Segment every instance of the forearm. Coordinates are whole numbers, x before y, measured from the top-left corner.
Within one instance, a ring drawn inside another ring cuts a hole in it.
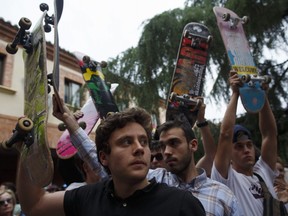
[[[222,176],[223,178],[227,178],[228,174],[228,170],[229,168],[232,155],[232,143],[233,133],[236,117],[236,113],[239,94],[238,92],[234,92],[231,97],[230,101],[228,105],[221,125],[220,133],[219,137],[217,150],[214,161],[216,167],[218,171]]]
[[[78,129],[72,133],[71,132],[70,136],[72,143],[77,149],[80,157],[99,175],[102,179],[108,176],[107,172],[105,170],[98,160],[96,145],[82,129],[78,127]]]
[[[28,215],[30,215],[30,214],[37,205],[37,204],[41,198],[45,193],[45,190],[42,188],[33,184],[30,179],[28,175],[27,167],[25,167],[23,163],[19,162],[21,161],[19,159],[18,168],[16,182],[17,192],[21,206],[22,210]]]
[[[267,97],[264,105],[262,109],[259,113],[259,127],[262,137],[261,155],[264,161],[274,170],[274,167],[276,163],[277,157],[277,127],[275,119],[269,103]]]
[[[276,136],[277,136],[277,127],[273,112],[272,111],[270,107],[270,105],[268,101],[268,97],[267,99],[266,97],[264,105],[262,109],[259,113],[259,126],[261,133],[263,137],[268,137],[269,135]]]
[[[211,173],[211,170],[214,158],[217,150],[217,146],[213,138],[209,125],[205,126],[200,128],[202,140],[204,151],[204,156],[197,162],[196,167],[200,167],[204,169],[209,177]]]

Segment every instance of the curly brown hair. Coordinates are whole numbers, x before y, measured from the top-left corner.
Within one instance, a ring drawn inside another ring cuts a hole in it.
[[[119,129],[125,127],[128,123],[135,122],[139,124],[143,127],[146,132],[148,137],[149,143],[151,142],[152,132],[152,126],[151,117],[149,113],[145,110],[141,108],[137,107],[132,107],[134,108],[129,108],[124,110],[124,111],[111,114],[104,120],[99,125],[96,130],[96,136],[95,141],[97,148],[97,154],[99,162],[103,165],[100,160],[99,153],[101,151],[105,152],[106,154],[110,154],[111,150],[108,141],[112,133],[117,129]],[[110,170],[106,167],[104,166],[107,172],[110,174]]]

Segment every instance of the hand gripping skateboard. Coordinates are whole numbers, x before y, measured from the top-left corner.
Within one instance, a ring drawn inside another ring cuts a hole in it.
[[[85,122],[86,126],[83,130],[85,131],[88,136],[96,124],[100,117],[99,113],[97,111],[94,103],[91,97],[89,97],[89,98],[81,109],[80,111],[83,113],[83,117],[79,118],[77,122]],[[65,130],[64,132],[59,139],[57,144],[56,151],[57,154],[59,158],[64,159],[68,159],[72,157],[77,153],[77,149],[75,148],[71,142],[70,137],[68,130]],[[119,84],[112,83],[110,90],[113,94]]]
[[[208,55],[208,50],[212,37],[207,27],[198,23],[191,22],[184,27],[177,56],[177,60],[168,96],[166,116],[166,121],[174,118],[181,113],[184,114],[192,126],[194,125],[197,117],[198,110],[202,103],[202,99],[203,87],[205,79],[205,72]]]
[[[25,34],[21,33],[20,39],[14,40],[19,42],[18,44],[22,45],[23,37],[29,46],[25,47],[24,46],[23,57],[25,67],[24,88],[24,115],[33,122],[33,127],[29,133],[29,143],[25,142],[21,147],[20,154],[20,161],[26,168],[32,181],[36,184],[42,187],[47,186],[52,180],[54,168],[46,135],[47,111],[47,79],[46,56],[46,44],[43,24],[47,12],[45,9],[44,11],[31,33],[26,32]],[[17,132],[15,137],[24,136],[25,133],[21,133]],[[12,47],[17,47],[17,42],[13,46],[9,46],[8,50]],[[22,128],[16,126],[16,131]],[[22,125],[19,121],[18,125]],[[10,146],[9,143],[5,146]],[[18,37],[19,33],[15,36]],[[19,138],[11,142],[12,143]]]
[[[247,112],[251,113],[255,113],[259,112],[262,108],[264,104],[265,100],[265,92],[262,88],[262,83],[269,83],[272,79],[268,76],[260,76],[256,67],[252,56],[250,50],[248,42],[242,24],[248,23],[248,17],[241,18],[236,14],[232,11],[223,7],[214,7],[213,10],[217,20],[217,24],[223,41],[225,46],[229,61],[232,68],[241,78],[243,85],[239,90],[242,103]]]

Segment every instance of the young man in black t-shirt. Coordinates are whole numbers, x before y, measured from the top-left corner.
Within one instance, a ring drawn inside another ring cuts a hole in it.
[[[205,212],[200,202],[190,192],[169,187],[165,184],[156,183],[155,180],[148,181],[146,177],[150,166],[150,160],[151,154],[149,148],[149,144],[151,140],[151,119],[149,114],[141,108],[132,108],[131,109],[111,115],[101,122],[96,131],[97,154],[100,162],[110,174],[110,179],[104,180],[98,183],[81,187],[71,191],[61,191],[49,194],[45,193],[43,189],[32,184],[26,171],[20,162],[18,170],[17,183],[17,188],[21,205],[24,211],[28,215],[125,215],[169,215],[173,216],[200,215],[205,215]],[[53,98],[53,115],[65,123],[70,133],[75,132],[79,129],[77,122],[66,106],[64,106],[64,114],[60,113],[59,108]]]

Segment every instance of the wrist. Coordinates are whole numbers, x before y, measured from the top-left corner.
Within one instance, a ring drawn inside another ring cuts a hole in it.
[[[197,121],[196,124],[197,127],[200,128],[208,126],[208,122],[205,118],[203,121]]]

